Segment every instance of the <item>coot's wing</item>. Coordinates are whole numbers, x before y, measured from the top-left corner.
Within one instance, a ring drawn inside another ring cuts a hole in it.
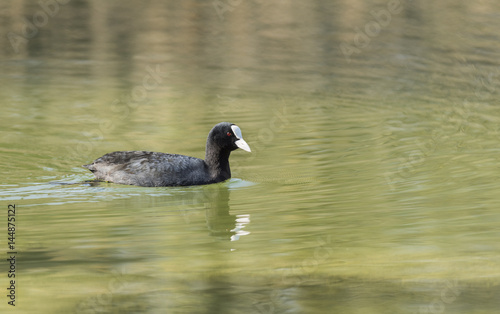
[[[122,184],[145,186],[172,186],[202,184],[202,182],[198,182],[206,170],[203,160],[197,158],[181,155],[144,151],[120,151],[107,154],[97,159],[91,164],[84,166],[94,173],[97,179]]]

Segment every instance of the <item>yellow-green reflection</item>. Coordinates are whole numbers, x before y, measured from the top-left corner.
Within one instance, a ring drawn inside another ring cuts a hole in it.
[[[16,311],[28,313],[486,313],[496,312],[499,269],[498,159],[500,110],[498,106],[498,21],[494,14],[500,7],[492,2],[469,3],[400,1],[386,22],[377,20],[390,1],[301,1],[220,1],[233,7],[223,12],[209,1],[119,2],[71,1],[45,12],[38,2],[22,1],[0,4],[2,34],[14,33],[26,40],[14,48],[8,36],[1,36],[0,101],[2,105],[0,159],[2,206],[15,202],[18,207],[19,285]],[[145,188],[114,185],[63,185],[56,182],[80,182],[93,176],[79,166],[113,150],[153,150],[203,157],[206,134],[220,120],[238,123],[253,154],[235,151],[230,159],[234,179],[214,186],[182,188]],[[36,14],[38,26],[35,35],[26,27]],[[347,56],[340,45],[350,45],[354,54]],[[364,44],[360,32],[370,37]],[[0,309],[10,309],[5,299]]]

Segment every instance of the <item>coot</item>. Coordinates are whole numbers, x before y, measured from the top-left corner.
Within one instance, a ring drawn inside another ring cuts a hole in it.
[[[120,151],[109,153],[97,159],[90,164],[82,166],[89,169],[95,176],[96,180],[112,182],[122,184],[144,186],[184,186],[217,183],[231,178],[231,174],[228,160],[231,152],[238,148],[250,152],[250,146],[243,140],[240,128],[234,124],[226,122],[221,122],[214,126],[207,136],[205,160],[182,155],[145,151]]]

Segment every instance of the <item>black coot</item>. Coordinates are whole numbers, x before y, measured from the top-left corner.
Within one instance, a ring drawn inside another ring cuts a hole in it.
[[[213,127],[208,136],[206,146],[206,154],[204,160],[197,158],[182,155],[145,151],[118,151],[107,154],[97,159],[92,163],[84,166],[94,174],[97,180],[131,185],[146,186],[184,186],[217,183],[231,178],[229,160],[230,152],[238,148],[250,152],[250,146],[243,140],[240,128],[234,124],[222,122]]]

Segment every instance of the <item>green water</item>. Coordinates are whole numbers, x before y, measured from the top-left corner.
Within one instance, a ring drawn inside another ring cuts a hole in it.
[[[9,305],[7,296],[0,298],[0,311],[25,313],[497,313],[500,306],[500,105],[498,98],[500,83],[500,5],[491,1],[271,1],[93,1],[61,0],[44,7],[34,0],[0,3],[0,135],[0,203],[4,219],[9,204],[16,204],[16,307]],[[222,120],[238,124],[253,153],[236,150],[230,157],[233,179],[216,185],[175,188],[148,188],[108,184],[72,184],[93,178],[81,165],[114,150],[149,150],[203,157],[206,137],[211,127]],[[7,226],[4,221],[2,235],[1,289],[9,288]]]

